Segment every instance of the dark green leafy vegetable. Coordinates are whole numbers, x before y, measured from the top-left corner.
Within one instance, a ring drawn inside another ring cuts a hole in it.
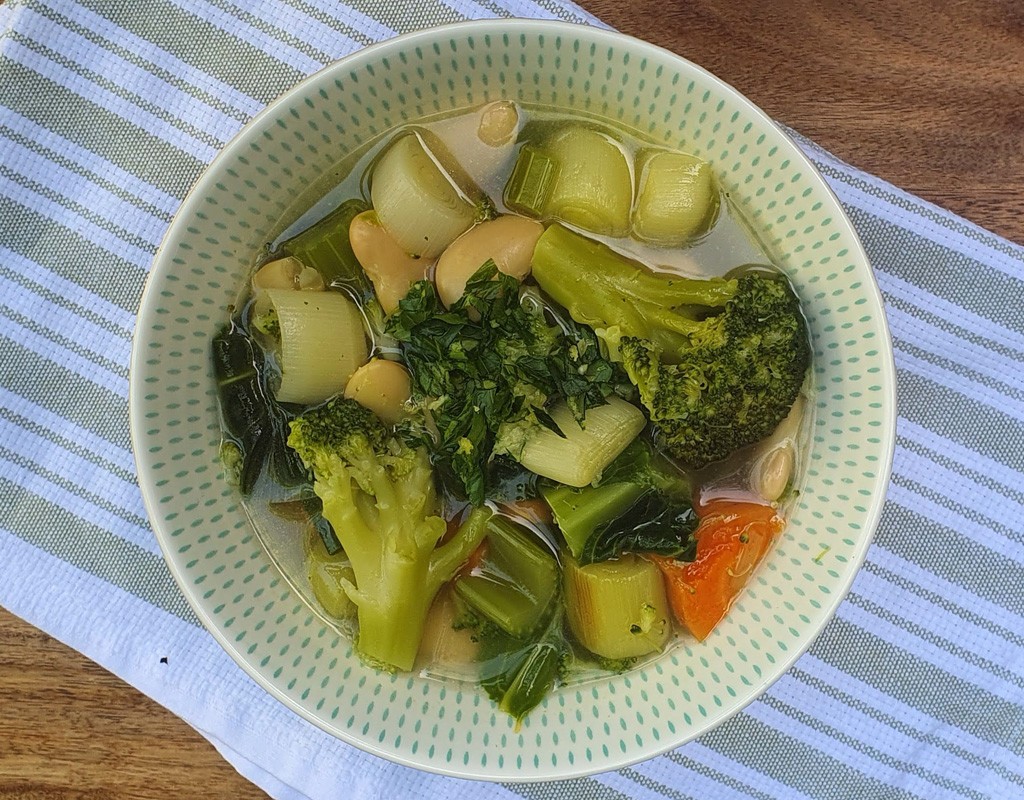
[[[401,343],[403,358],[411,373],[414,399],[430,412],[440,437],[433,445],[435,463],[448,465],[455,490],[479,506],[488,494],[487,470],[501,426],[519,423],[551,425],[543,406],[564,397],[579,421],[588,408],[603,404],[607,396],[627,382],[623,373],[602,356],[596,335],[584,326],[551,324],[536,301],[520,301],[518,281],[499,272],[492,261],[487,261],[467,283],[464,296],[446,311],[429,281],[416,282],[388,322],[388,332]]]
[[[463,618],[460,626],[471,628],[474,636],[480,643],[481,685],[502,710],[519,722],[542,701],[566,669],[573,655],[562,632],[564,612],[559,602],[555,611],[537,635],[524,639],[511,636],[496,625],[469,612]]]
[[[276,482],[286,488],[308,483],[308,474],[297,455],[287,444],[288,424],[293,415],[272,399],[264,384],[265,357],[263,351],[241,327],[232,322],[215,336],[210,346],[225,439],[221,448],[221,459],[225,469],[244,495],[250,494],[265,464]]]
[[[692,561],[696,551],[696,542],[692,535],[697,523],[696,515],[691,505],[671,503],[664,495],[652,491],[644,494],[621,515],[614,519],[588,539],[584,546],[579,560],[581,564],[589,564],[614,558],[626,552],[639,553],[653,553],[674,557],[680,561]]]
[[[237,486],[243,495],[249,495],[259,477],[273,435],[274,421],[272,417],[270,400],[263,391],[261,372],[264,361],[263,353],[237,325],[230,323],[215,336],[211,343],[211,354],[218,395],[224,439],[221,449],[221,460],[229,480]]]

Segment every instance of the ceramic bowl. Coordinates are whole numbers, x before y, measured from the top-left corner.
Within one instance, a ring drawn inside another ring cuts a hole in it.
[[[407,35],[360,51],[311,76],[258,115],[216,158],[180,207],[156,256],[138,318],[131,374],[131,424],[141,486],[155,534],[181,590],[213,636],[248,674],[289,708],[346,742],[406,765],[462,777],[515,781],[565,778],[618,768],[676,747],[723,722],[765,690],[805,651],[835,611],[861,564],[878,520],[888,480],[894,437],[894,370],[883,306],[869,264],[847,217],[813,165],[767,116],[729,86],[677,55],[626,36],[583,26],[517,20],[465,23]],[[704,643],[685,643],[633,671],[555,690],[518,729],[477,687],[409,675],[390,675],[362,666],[348,641],[310,610],[257,539],[234,493],[222,480],[217,457],[220,431],[208,348],[258,249],[297,216],[300,198],[308,198],[346,155],[413,119],[503,98],[600,115],[654,140],[704,157],[802,297],[813,342],[813,427],[791,522],[725,620]]]

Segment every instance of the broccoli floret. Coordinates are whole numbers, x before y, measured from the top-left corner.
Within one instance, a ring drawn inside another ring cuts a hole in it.
[[[673,456],[689,467],[698,468],[722,459],[738,449],[763,439],[782,421],[798,395],[810,363],[810,348],[798,298],[783,276],[761,269],[749,269],[737,278],[691,279],[652,271],[602,245],[556,225],[542,234],[534,254],[533,275],[544,291],[566,307],[574,319],[594,327],[617,352],[659,432],[659,442]]]
[[[643,338],[623,336],[619,346],[627,373],[640,391],[641,399],[660,432],[660,441],[680,461],[694,467],[703,467],[769,435],[784,418],[798,395],[811,360],[806,328],[796,297],[785,280],[765,272],[750,272],[738,278],[736,294],[721,314],[708,318],[692,336],[690,345],[667,353]]]
[[[451,539],[437,546],[447,527],[444,519],[438,515],[434,481],[426,451],[385,427],[374,414],[352,400],[338,397],[305,412],[293,421],[288,441],[314,475],[313,489],[323,502],[323,515],[331,524],[353,568],[354,582],[343,582],[343,588],[357,608],[359,628],[356,646],[363,659],[383,669],[410,670],[414,664],[429,607],[441,586],[448,581],[482,540],[490,512],[486,509],[473,510]]]

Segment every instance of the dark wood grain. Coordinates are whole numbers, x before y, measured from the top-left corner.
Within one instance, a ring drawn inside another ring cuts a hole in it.
[[[684,55],[729,82],[772,115],[850,163],[1024,245],[1024,5],[1015,0],[934,1],[888,0],[765,2],[761,0],[583,0],[583,6],[613,26]],[[242,800],[266,796],[243,779],[191,728],[96,665],[0,609],[0,798],[119,800],[197,796]]]
[[[612,26],[683,55],[728,82],[773,116],[851,164],[1024,245],[1024,7],[1018,0],[955,1],[951,0],[790,0],[773,3],[760,0],[585,0],[580,4]]]
[[[86,658],[0,608],[0,797],[21,800],[159,800],[200,797],[212,800],[256,800],[267,795],[237,774],[203,738],[178,718]]]

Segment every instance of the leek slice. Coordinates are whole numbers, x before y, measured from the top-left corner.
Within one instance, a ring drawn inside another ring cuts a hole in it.
[[[550,410],[550,417],[564,436],[544,427],[539,427],[531,431],[517,459],[527,469],[539,475],[569,486],[579,488],[595,482],[604,470],[644,428],[647,419],[637,407],[612,394],[606,404],[587,409],[582,429],[563,400]]]
[[[356,305],[344,294],[332,291],[312,292],[273,289],[264,290],[276,313],[280,328],[281,347],[279,358],[282,375],[276,398],[279,402],[309,404],[321,402],[343,391],[351,375],[367,360],[368,352],[362,317]]]
[[[434,259],[456,238],[473,224],[478,216],[478,209],[443,170],[429,152],[418,133],[406,133],[397,138],[375,164],[371,177],[371,202],[380,222],[404,251],[411,255]]]
[[[565,565],[565,601],[568,622],[575,637],[586,649],[603,658],[614,659],[634,658],[661,650],[671,635],[670,610],[660,570],[653,564],[634,554],[627,554],[615,560],[582,566],[570,558]]]
[[[648,149],[640,153],[637,160],[638,176],[637,200],[632,219],[633,234],[639,239],[661,246],[682,246],[709,229],[715,221],[719,207],[719,195],[717,182],[711,165],[698,157],[680,152],[652,150]]]

